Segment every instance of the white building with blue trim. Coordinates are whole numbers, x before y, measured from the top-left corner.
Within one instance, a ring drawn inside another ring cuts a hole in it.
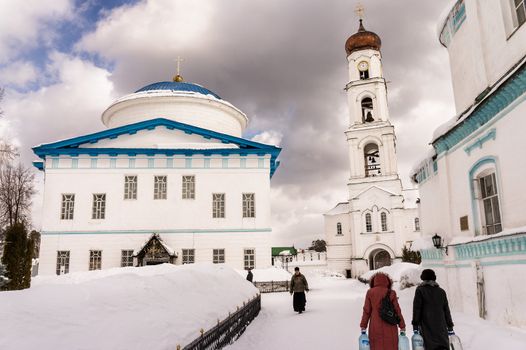
[[[41,249],[39,273],[46,275],[124,266],[137,266],[167,262],[178,264],[201,262],[226,263],[235,268],[263,268],[271,265],[271,232],[270,181],[279,164],[277,160],[281,148],[241,138],[249,120],[244,113],[209,90],[196,84],[186,83],[178,75],[173,82],[162,82],[151,84],[117,100],[103,112],[102,121],[107,129],[99,132],[37,146],[32,149],[40,159],[33,164],[45,174]]]
[[[421,229],[426,236],[439,235],[447,249],[437,249],[429,246],[422,249],[423,265],[435,269],[440,283],[446,287],[454,309],[470,313],[505,324],[526,326],[526,217],[526,183],[523,178],[526,168],[526,140],[524,132],[526,125],[526,7],[525,1],[505,0],[488,1],[472,0],[458,0],[450,7],[439,26],[439,40],[448,49],[457,114],[454,118],[436,130],[432,142],[433,152],[415,167],[412,180],[419,184]]]

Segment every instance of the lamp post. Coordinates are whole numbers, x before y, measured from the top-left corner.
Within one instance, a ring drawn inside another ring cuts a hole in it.
[[[432,238],[433,244],[436,249],[439,249],[444,250],[446,255],[448,255],[448,248],[446,245],[444,248],[443,244],[443,240],[442,237],[437,234],[435,234]]]

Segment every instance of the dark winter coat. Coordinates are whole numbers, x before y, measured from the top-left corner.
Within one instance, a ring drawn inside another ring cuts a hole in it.
[[[247,275],[246,278],[249,282],[253,282],[253,273],[249,270]]]
[[[290,292],[304,292],[309,290],[308,284],[306,279],[304,275],[294,273],[291,279],[290,286]]]
[[[448,329],[452,329],[454,325],[451,316],[446,293],[435,281],[424,281],[416,290],[413,305],[413,317],[412,324],[415,329],[419,328],[424,340],[424,346],[426,350],[436,350],[449,349]]]
[[[382,273],[377,273],[370,281],[371,288],[367,291],[360,327],[365,330],[369,324],[369,337],[371,350],[398,350],[398,329],[396,325],[392,325],[382,320],[380,316],[380,311],[382,299],[386,296],[390,289],[390,299],[400,319],[399,327],[403,329],[406,327],[404,319],[398,303],[396,292],[391,290],[392,282],[388,276]]]

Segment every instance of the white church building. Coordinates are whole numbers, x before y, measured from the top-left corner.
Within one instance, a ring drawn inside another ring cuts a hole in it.
[[[433,152],[415,167],[413,179],[419,185],[421,200],[420,205],[421,229],[427,237],[437,235],[442,241],[437,250],[432,246],[422,250],[423,265],[437,270],[438,281],[447,289],[453,308],[501,323],[525,327],[526,323],[526,222],[526,182],[524,176],[526,169],[526,2],[521,0],[459,0],[448,8],[446,14],[439,24],[439,41],[448,49],[456,110],[456,116],[436,130],[432,142]]]
[[[349,126],[345,133],[348,145],[350,168],[350,177],[348,181],[348,200],[340,203],[324,215],[327,250],[327,263],[330,270],[343,273],[349,277],[358,276],[367,271],[387,265],[401,258],[403,248],[410,246],[411,242],[420,236],[418,212],[416,203],[418,194],[416,190],[403,190],[397,167],[396,138],[394,127],[390,122],[387,95],[386,81],[383,75],[380,37],[376,33],[365,30],[361,19],[359,30],[347,40],[345,47],[348,61],[349,81],[345,88],[349,107]]]
[[[162,263],[184,264],[198,262],[225,263],[239,269],[271,266],[271,228],[270,181],[279,164],[277,160],[281,148],[241,138],[249,120],[243,112],[211,91],[199,85],[185,82],[178,74],[173,81],[153,83],[117,100],[102,113],[102,122],[108,128],[103,131],[37,146],[32,150],[41,159],[33,164],[45,173],[41,251],[40,256],[40,274],[47,275],[125,266],[138,266]]]

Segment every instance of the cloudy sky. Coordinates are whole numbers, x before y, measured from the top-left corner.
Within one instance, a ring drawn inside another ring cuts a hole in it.
[[[344,131],[349,124],[344,87],[348,80],[344,43],[357,29],[354,0],[154,0],[135,1],[115,0],[0,0],[0,84],[6,91],[1,107],[5,114],[0,120],[0,137],[19,146],[22,161],[28,165],[35,157],[29,148],[41,143],[101,130],[100,114],[115,99],[152,82],[170,80],[175,70],[175,57],[182,56],[185,60],[181,71],[185,80],[203,85],[243,110],[251,120],[245,137],[279,143],[282,148],[281,165],[272,181],[274,244],[306,245],[313,239],[323,237],[323,213],[340,201],[347,200],[348,157]],[[438,125],[451,118],[454,112],[447,52],[438,42],[436,34],[437,19],[450,0],[362,0],[366,10],[365,27],[381,35],[384,72],[388,82],[391,120],[397,133],[397,148],[400,174],[405,186],[410,187],[409,170],[426,152],[433,131]],[[38,230],[40,223],[40,193],[34,200],[34,224]],[[42,174],[38,174],[38,189],[42,190]]]

